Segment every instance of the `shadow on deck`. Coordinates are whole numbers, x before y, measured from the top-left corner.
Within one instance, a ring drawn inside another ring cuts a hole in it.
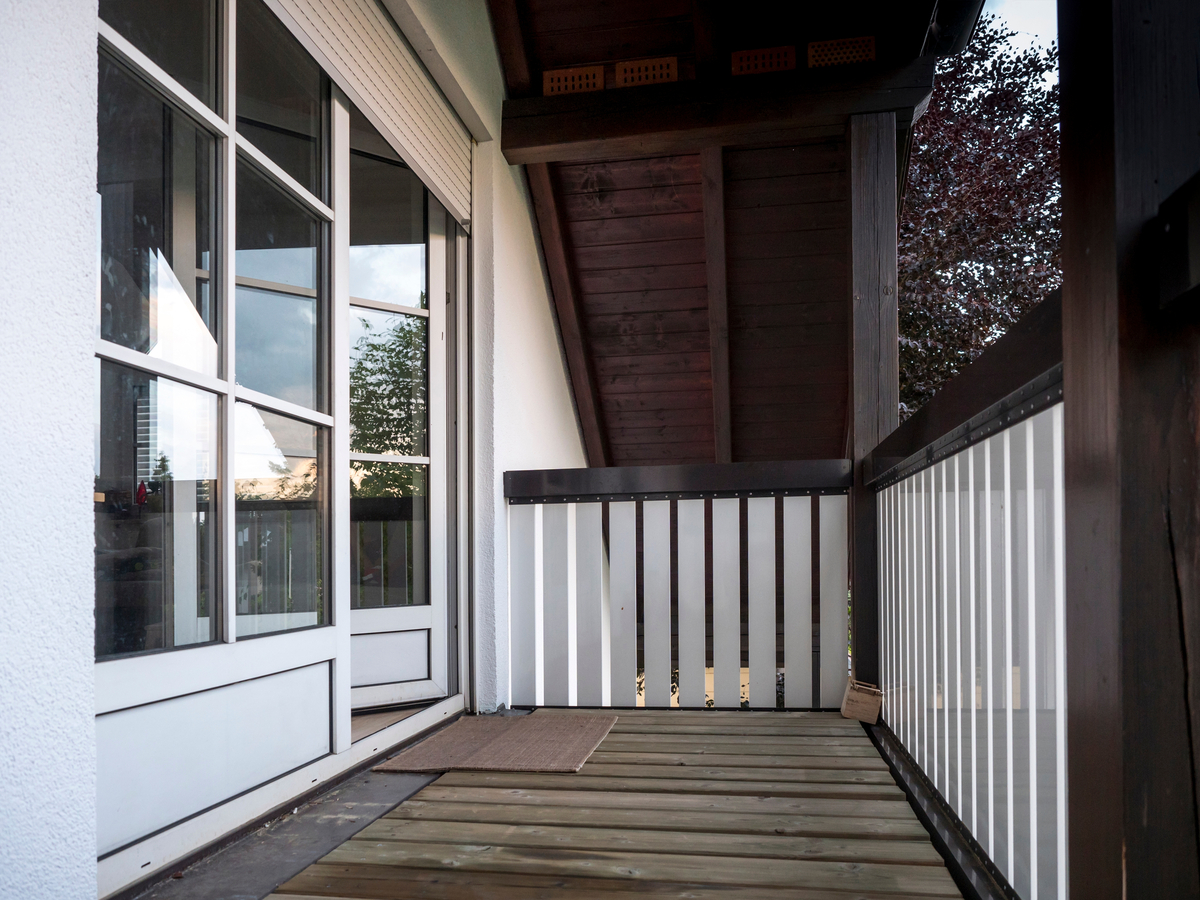
[[[634,897],[724,898],[743,897],[819,900],[883,897],[962,897],[930,839],[861,726],[832,713],[621,711],[617,724],[577,775],[448,772],[279,888],[274,899],[325,898],[399,900],[406,898],[612,898],[615,892]],[[540,709],[534,715],[570,715],[573,711]]]

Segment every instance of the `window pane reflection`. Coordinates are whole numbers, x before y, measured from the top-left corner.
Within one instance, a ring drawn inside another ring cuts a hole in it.
[[[238,402],[235,407],[236,584],[237,634],[241,637],[326,624],[323,584],[325,541],[325,511],[322,461],[324,436],[321,428]]]
[[[427,354],[428,332],[427,320],[423,317],[352,307],[349,332],[350,340],[351,452],[420,457],[427,455]]]
[[[237,177],[237,234],[236,267],[238,277],[247,277],[280,284],[312,289],[317,288],[318,268],[318,249],[319,221],[295,201],[247,164],[239,163]]]
[[[210,642],[217,637],[216,551],[218,531],[215,516],[217,449],[217,398],[212,394],[108,362],[96,361],[98,381],[94,488],[97,658]]]
[[[99,0],[99,13],[101,18],[209,107],[216,109],[216,91],[217,3],[212,0],[173,0],[169,3],[158,0]]]
[[[357,109],[351,109],[350,206],[350,296],[421,308],[426,308],[426,241],[425,190],[418,178],[403,164],[377,132]]]
[[[428,471],[427,466],[376,462],[353,462],[351,468],[351,607],[359,608],[423,605],[429,604],[428,583]]]
[[[99,63],[98,148],[99,259],[99,328],[101,338],[210,375],[217,375],[216,307],[209,277],[215,266],[214,181],[216,141],[102,54]]]
[[[324,402],[323,355],[320,351],[324,319],[323,291],[318,290],[318,243],[320,228],[318,221],[245,164],[239,166],[236,265],[239,284],[236,295],[236,383],[309,408],[322,409]],[[245,279],[254,279],[254,288]]]
[[[324,118],[325,101],[328,95],[328,81],[319,66],[261,0],[243,0],[238,4],[237,25],[237,130],[315,195],[326,200]]]

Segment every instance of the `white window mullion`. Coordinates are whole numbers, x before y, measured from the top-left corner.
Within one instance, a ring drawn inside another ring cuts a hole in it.
[[[222,143],[222,158],[220,168],[221,254],[219,262],[221,274],[218,284],[218,295],[223,301],[220,307],[222,340],[223,372],[226,383],[226,396],[222,406],[220,484],[222,527],[221,553],[223,576],[223,637],[226,642],[236,642],[236,541],[237,535],[234,476],[235,442],[234,428],[236,291],[236,217],[235,213],[237,150],[231,135],[236,127],[236,71],[235,60],[237,0],[225,0],[224,29],[221,42],[224,68],[222,107],[227,128]]]
[[[307,407],[238,385],[232,387],[232,392],[238,400],[253,404],[254,406],[294,418],[299,419],[318,426],[329,427],[334,426],[334,416],[318,412]]]
[[[331,201],[334,211],[342,214],[333,220],[331,250],[329,353],[331,377],[331,411],[334,425],[329,470],[332,545],[329,602],[336,634],[337,656],[334,665],[332,711],[335,753],[349,749],[351,744],[351,668],[350,509],[349,486],[350,461],[349,316],[349,287],[350,117],[348,100],[334,87],[331,102]]]

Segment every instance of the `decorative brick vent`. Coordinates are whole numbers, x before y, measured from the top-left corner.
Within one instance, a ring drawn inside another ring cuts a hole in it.
[[[668,57],[621,62],[615,65],[615,87],[625,87],[664,82],[673,82],[678,80],[677,57]]]
[[[604,90],[604,66],[599,65],[543,71],[543,96],[592,91]]]
[[[872,61],[876,59],[875,39],[872,35],[863,37],[814,42],[808,44],[808,67],[812,68],[845,65]]]
[[[794,46],[782,46],[773,48],[739,51],[732,53],[732,74],[738,76],[796,69],[796,55]]]

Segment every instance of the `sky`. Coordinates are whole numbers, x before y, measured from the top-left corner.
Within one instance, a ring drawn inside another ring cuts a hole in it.
[[[996,14],[1007,23],[1012,30],[1018,32],[1018,37],[1012,41],[1023,48],[1031,43],[1037,43],[1044,47],[1057,40],[1056,0],[986,0],[984,12]]]

